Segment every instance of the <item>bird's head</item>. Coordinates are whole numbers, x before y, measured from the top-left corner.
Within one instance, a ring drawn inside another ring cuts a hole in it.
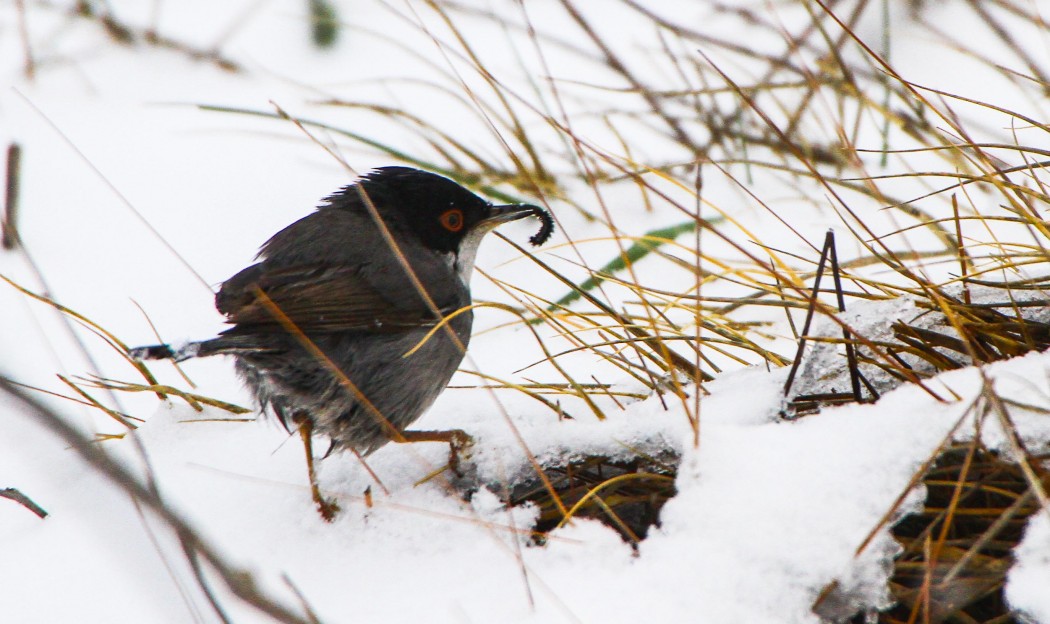
[[[541,218],[543,225],[539,233],[530,239],[534,245],[542,244],[548,238],[553,227],[553,220],[544,208],[528,204],[495,205],[484,200],[450,179],[431,173],[407,167],[383,167],[362,176],[355,187],[348,188],[344,192],[363,194],[376,210],[391,231],[404,231],[413,233],[426,248],[453,255],[457,270],[465,281],[469,280],[477,250],[484,235],[501,224],[531,216]]]

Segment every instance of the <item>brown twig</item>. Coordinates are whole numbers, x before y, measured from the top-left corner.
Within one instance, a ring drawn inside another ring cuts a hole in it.
[[[176,533],[185,546],[200,555],[218,576],[229,591],[248,605],[277,621],[292,624],[311,624],[311,620],[297,613],[268,595],[257,583],[253,575],[232,565],[201,535],[192,528],[183,517],[163,502],[156,491],[144,484],[125,467],[113,459],[98,445],[71,426],[56,412],[37,400],[9,381],[6,376],[0,375],[0,389],[11,396],[22,407],[22,411],[29,415],[71,447],[82,459],[116,486],[147,508]]]
[[[7,149],[5,198],[3,215],[0,221],[0,243],[3,249],[13,250],[20,244],[17,221],[20,194],[21,148],[19,144],[12,142]]]
[[[6,498],[18,503],[42,519],[46,518],[49,513],[31,499],[16,488],[4,488],[0,490],[0,498]]]

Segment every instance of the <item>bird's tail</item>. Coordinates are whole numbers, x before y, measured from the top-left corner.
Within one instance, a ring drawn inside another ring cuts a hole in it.
[[[129,350],[129,356],[134,359],[141,360],[152,360],[169,359],[179,362],[196,357],[203,357],[212,355],[222,352],[227,345],[221,337],[209,340],[194,342],[188,342],[181,345],[174,346],[166,344],[151,345],[133,348]]]

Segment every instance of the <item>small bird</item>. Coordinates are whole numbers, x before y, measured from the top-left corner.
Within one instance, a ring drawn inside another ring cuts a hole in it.
[[[469,283],[479,245],[485,234],[503,223],[535,215],[543,222],[540,231],[529,240],[536,246],[546,242],[554,228],[549,212],[533,204],[492,205],[450,179],[408,167],[384,167],[370,172],[326,199],[316,211],[281,230],[262,246],[256,262],[222,283],[214,304],[232,326],[215,337],[176,349],[164,344],[131,349],[130,356],[139,359],[183,359],[222,354],[234,356],[236,368],[263,412],[271,411],[288,430],[298,429],[304,443],[313,498],[322,516],[330,521],[339,507],[319,494],[313,466],[312,436],[317,433],[330,439],[330,451],[348,449],[365,456],[391,441],[449,441],[452,458],[469,439],[462,431],[406,431],[437,398],[459,366],[471,337],[472,315]]]

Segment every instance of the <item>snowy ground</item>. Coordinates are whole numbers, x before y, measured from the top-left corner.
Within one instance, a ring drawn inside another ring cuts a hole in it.
[[[540,460],[582,453],[673,448],[682,454],[677,496],[662,509],[661,526],[633,552],[612,529],[585,519],[555,531],[544,548],[528,545],[533,509],[502,509],[496,493],[483,488],[467,503],[437,480],[413,485],[445,460],[442,445],[387,446],[369,459],[385,491],[348,454],[329,457],[321,463],[321,486],[339,500],[344,512],[328,525],[312,509],[299,442],[271,422],[218,422],[231,416],[213,409],[200,414],[177,402],[161,405],[149,396],[122,396],[124,410],[147,421],[136,431],[163,497],[235,564],[250,571],[287,605],[309,604],[322,622],[816,622],[809,608],[822,587],[835,580],[878,603],[894,544],[885,529],[859,557],[854,551],[980,393],[984,373],[998,392],[1020,403],[1050,408],[1050,355],[1033,354],[1015,360],[939,375],[927,385],[952,401],[939,402],[917,387],[901,387],[873,405],[840,407],[793,423],[776,422],[786,369],[745,368],[720,375],[703,398],[699,449],[682,407],[652,398],[627,403],[600,423],[581,410],[565,421],[520,392],[450,389],[420,423],[424,428],[461,427],[477,439],[470,462],[484,483],[502,483],[528,468],[509,421]],[[242,15],[250,15],[222,47],[248,71],[233,75],[175,52],[116,47],[95,24],[69,20],[62,11],[31,2],[25,16],[39,66],[33,82],[23,77],[17,2],[0,4],[0,141],[24,145],[21,234],[52,295],[135,344],[154,342],[139,303],[166,338],[201,338],[222,329],[208,289],[246,265],[261,242],[349,180],[347,171],[293,128],[271,121],[203,111],[189,104],[203,103],[269,109],[270,103],[353,127],[354,112],[308,108],[333,93],[387,93],[375,78],[407,75],[414,59],[379,45],[378,33],[419,41],[415,53],[434,56],[434,47],[379,4],[346,2],[344,18],[358,25],[333,52],[310,47],[300,4],[254,3],[218,8],[204,1],[162,5],[158,20],[166,34],[206,48]],[[0,398],[0,487],[16,487],[51,513],[43,522],[11,501],[0,500],[0,622],[217,622],[172,534],[5,398]],[[0,284],[0,372],[25,383],[63,391],[54,374],[78,375],[90,370],[51,311]],[[1007,584],[1008,600],[1038,623],[1050,620],[1050,514],[1034,515]],[[479,311],[468,367],[505,378],[542,357],[528,329],[487,330],[509,321],[497,311]],[[564,289],[535,274],[507,245],[491,239],[479,257],[479,267],[499,278],[557,298]],[[249,405],[229,361],[218,359],[185,364],[201,394]],[[638,392],[640,385],[582,354],[565,360],[574,372]],[[1018,407],[1011,413],[1034,451],[1047,448],[1050,418]],[[121,431],[99,411],[53,401],[85,433]],[[612,196],[609,207],[639,234],[669,215],[639,212],[629,199]],[[127,363],[84,334],[102,371],[112,378],[133,379]],[[0,273],[41,291],[23,255],[0,253]],[[605,234],[566,211],[555,243]],[[144,459],[130,438],[103,442],[104,450],[140,469]],[[347,148],[346,158],[359,171],[393,163],[375,152]],[[806,213],[795,225],[819,242],[832,216]],[[219,590],[233,622],[266,620]],[[150,23],[146,3],[112,3],[130,23]],[[497,286],[476,276],[475,298],[506,300]],[[981,429],[989,446],[1006,449],[999,426],[989,420]],[[157,229],[200,278],[163,247],[143,223]],[[392,124],[385,135],[394,144],[419,142]],[[508,237],[523,243],[534,225],[506,228]],[[968,88],[964,75],[944,74],[944,87]],[[520,375],[557,380],[550,369],[538,367]],[[450,108],[447,130],[468,123]],[[477,46],[504,35],[477,30]],[[777,236],[776,224],[758,225],[755,232]],[[607,247],[595,250],[595,266],[609,257]],[[915,72],[932,79],[936,70],[921,64]],[[922,504],[922,492],[913,492],[905,506]],[[164,364],[157,366],[168,382],[179,383]],[[395,5],[411,20],[413,4]]]

